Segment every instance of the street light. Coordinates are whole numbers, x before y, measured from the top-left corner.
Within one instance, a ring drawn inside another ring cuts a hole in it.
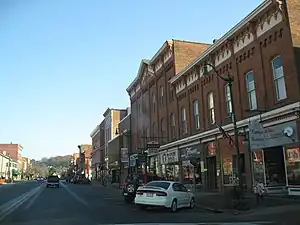
[[[240,191],[242,191],[243,190],[242,179],[241,169],[240,160],[239,138],[239,131],[237,127],[237,124],[235,111],[233,94],[232,85],[234,81],[234,78],[229,73],[227,77],[225,77],[221,76],[218,72],[214,65],[213,65],[209,63],[205,63],[204,66],[203,71],[204,73],[202,74],[208,74],[208,70],[207,66],[209,66],[213,69],[217,76],[219,78],[228,84],[232,110],[231,115],[233,124],[234,134],[234,144],[236,148],[237,158],[237,172],[238,174]]]

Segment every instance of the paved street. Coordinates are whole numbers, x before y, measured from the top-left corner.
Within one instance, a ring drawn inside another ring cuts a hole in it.
[[[38,184],[32,181],[31,183],[17,184],[0,188],[1,195],[0,218],[0,224],[11,225],[52,225],[87,224],[85,225],[108,224],[157,223],[185,223],[216,222],[251,221],[273,221],[277,220],[281,222],[276,224],[286,224],[286,218],[289,218],[292,222],[292,218],[298,219],[295,214],[295,210],[286,212],[281,210],[281,213],[276,212],[271,215],[265,211],[259,215],[252,212],[240,215],[235,215],[224,213],[218,214],[199,209],[189,210],[181,210],[176,214],[161,210],[141,211],[135,206],[124,203],[119,190],[90,185],[76,185],[61,182],[61,188],[57,189],[45,188],[45,184]],[[298,223],[288,223],[291,224],[300,224]]]

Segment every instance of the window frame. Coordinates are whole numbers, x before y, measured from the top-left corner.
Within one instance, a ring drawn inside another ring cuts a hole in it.
[[[276,100],[279,101],[285,100],[287,97],[287,92],[285,80],[284,68],[282,60],[282,56],[280,55],[276,55],[271,61],[271,65],[273,77],[273,79],[275,87]],[[284,96],[282,97],[279,96],[280,94],[278,86],[279,82],[277,81],[281,81],[284,86]],[[278,59],[280,59],[280,67],[275,70],[275,66],[274,61]],[[281,76],[279,77],[276,76],[276,70],[280,69],[279,68],[281,68],[282,72]]]
[[[229,118],[232,114],[232,100],[230,94],[230,88],[228,82],[227,85],[226,83],[224,87],[225,91],[225,95],[226,107],[228,116]]]
[[[211,124],[215,124],[216,122],[215,106],[214,101],[214,96],[213,92],[209,92],[207,96],[208,105],[209,113],[209,120]],[[212,106],[211,104],[212,101]],[[212,96],[212,100],[211,98]]]
[[[183,107],[181,109],[181,116],[182,128],[181,126],[182,130],[182,134],[186,134],[187,132],[187,120],[186,109],[187,108]]]
[[[199,102],[198,100],[194,100],[193,103],[193,113],[194,119],[195,129],[198,130],[200,129],[200,117],[199,106]]]
[[[246,83],[247,94],[248,100],[249,110],[256,110],[257,108],[257,103],[256,88],[254,76],[254,72],[253,70],[249,70],[245,75]],[[252,75],[254,81],[249,82],[249,75]],[[253,82],[253,88],[250,88],[250,83],[251,83]],[[251,95],[253,94],[254,92],[254,95]],[[253,97],[253,96],[256,97],[254,98]],[[254,101],[253,102],[254,99],[256,100]],[[255,106],[254,103],[255,102]]]

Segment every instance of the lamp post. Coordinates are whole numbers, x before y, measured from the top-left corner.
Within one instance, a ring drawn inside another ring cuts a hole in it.
[[[229,73],[227,77],[225,77],[221,76],[218,72],[214,65],[213,65],[209,63],[205,63],[204,68],[204,74],[207,74],[208,72],[207,66],[208,66],[212,67],[218,78],[219,78],[228,84],[230,97],[231,101],[231,109],[232,107],[231,114],[233,124],[234,134],[234,144],[236,148],[237,160],[237,171],[239,182],[240,191],[244,190],[243,189],[242,178],[240,161],[240,157],[239,138],[239,131],[237,127],[237,124],[235,110],[233,94],[232,85],[234,81],[234,78]]]

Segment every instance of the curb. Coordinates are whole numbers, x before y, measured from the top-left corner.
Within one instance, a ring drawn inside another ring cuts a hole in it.
[[[221,213],[226,212],[224,210],[220,209],[219,209],[208,207],[197,205],[196,208],[202,209],[207,211],[217,213]]]

